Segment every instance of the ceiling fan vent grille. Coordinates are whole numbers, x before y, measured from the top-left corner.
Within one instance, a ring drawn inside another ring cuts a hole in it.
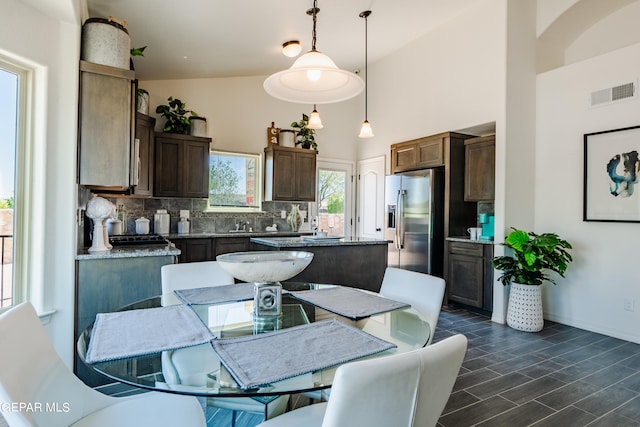
[[[608,88],[595,91],[590,93],[590,106],[592,107],[601,106],[621,101],[633,99],[637,97],[636,82],[627,83]]]

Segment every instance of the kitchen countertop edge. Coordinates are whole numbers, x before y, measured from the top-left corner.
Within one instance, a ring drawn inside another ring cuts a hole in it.
[[[293,237],[289,238],[285,237],[265,238],[253,237],[249,240],[254,243],[276,248],[303,247],[336,246],[355,246],[378,245],[382,244],[386,245],[391,242],[381,239],[351,238],[332,239],[322,240],[304,240],[300,237]]]
[[[143,246],[139,247],[120,247],[107,251],[90,253],[85,249],[74,258],[79,261],[85,260],[106,259],[112,259],[142,257],[169,256],[176,256],[181,254],[181,251],[174,246],[160,247],[148,247]]]
[[[480,239],[476,240],[472,240],[468,237],[447,237],[446,240],[449,241],[462,242],[466,243],[479,244],[484,244],[493,245],[496,243],[492,240],[484,240]]]

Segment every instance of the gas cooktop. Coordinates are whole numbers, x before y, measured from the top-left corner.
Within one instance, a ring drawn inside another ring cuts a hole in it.
[[[170,242],[166,238],[160,235],[156,234],[148,234],[144,235],[113,235],[109,236],[109,241],[112,246],[122,246],[145,245],[157,245],[159,244],[164,245]]]

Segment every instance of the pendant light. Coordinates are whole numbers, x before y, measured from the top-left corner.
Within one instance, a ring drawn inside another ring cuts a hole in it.
[[[316,104],[330,103],[343,101],[354,97],[361,93],[365,85],[364,81],[354,73],[340,69],[336,65],[328,56],[316,50],[316,33],[317,15],[320,9],[317,8],[317,0],[313,0],[313,7],[306,12],[313,17],[312,47],[310,51],[298,58],[290,68],[271,75],[264,82],[263,87],[268,94],[274,97],[285,101],[297,103]]]
[[[319,129],[323,128],[323,125],[319,114],[316,108],[316,106],[314,103],[314,108],[312,112],[309,117],[307,128],[312,129]]]
[[[360,12],[359,17],[366,19],[365,20],[365,119],[362,125],[358,138],[370,138],[374,136],[371,126],[368,121],[368,101],[367,97],[368,93],[368,41],[367,36],[368,32],[367,27],[367,19],[371,12],[370,10]]]

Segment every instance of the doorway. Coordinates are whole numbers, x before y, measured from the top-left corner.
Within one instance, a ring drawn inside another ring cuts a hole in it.
[[[344,162],[336,160],[318,160],[317,167],[317,225],[318,230],[326,231],[329,236],[334,237],[353,236],[353,172],[354,166],[352,162]]]

